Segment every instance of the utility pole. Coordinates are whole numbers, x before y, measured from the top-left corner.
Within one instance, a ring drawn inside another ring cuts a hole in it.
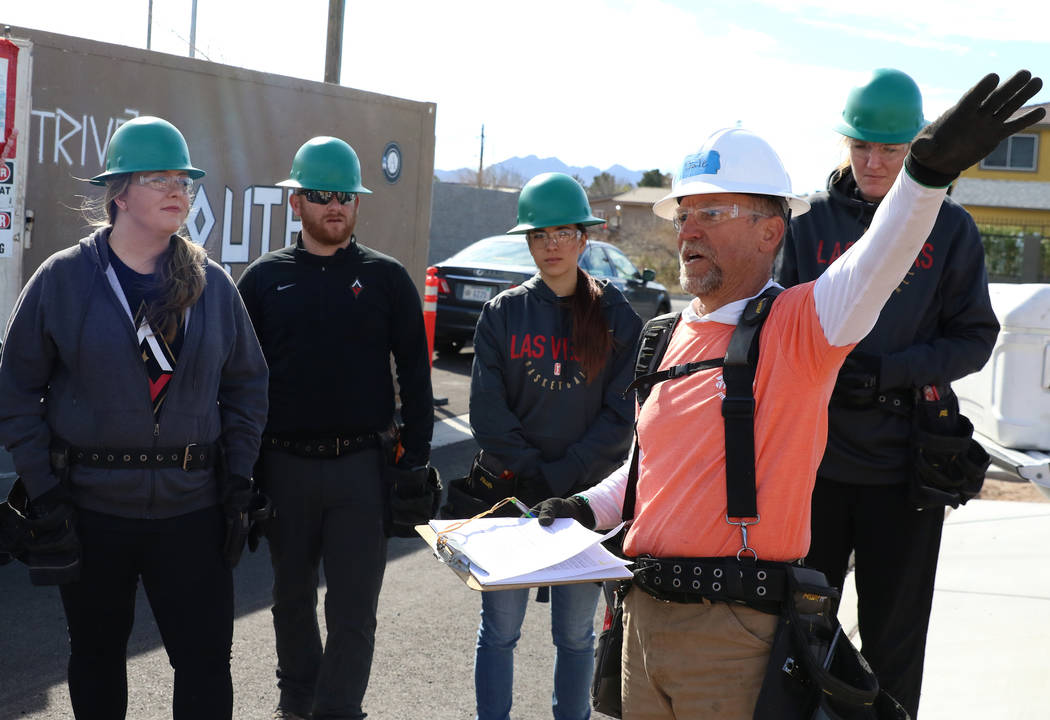
[[[483,187],[483,166],[484,144],[484,124],[482,124],[481,129],[479,164],[477,176],[477,187]]]
[[[340,79],[341,53],[345,0],[329,0],[328,24],[324,81],[328,83],[339,84]]]
[[[149,50],[151,49],[151,34],[152,18],[153,0],[149,0],[148,6],[147,29],[146,49]]]
[[[193,0],[191,14],[191,23],[189,45],[189,57],[191,58],[195,57],[195,42],[196,30],[197,8],[197,0]]]

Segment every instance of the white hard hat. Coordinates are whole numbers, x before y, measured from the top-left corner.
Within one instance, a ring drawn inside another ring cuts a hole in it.
[[[685,156],[679,169],[674,175],[671,192],[654,204],[653,212],[663,219],[671,219],[680,199],[685,196],[720,193],[758,194],[785,198],[793,216],[802,215],[810,209],[809,202],[792,192],[790,179],[779,157],[767,142],[750,131],[737,128],[721,129],[711,135],[700,150]]]

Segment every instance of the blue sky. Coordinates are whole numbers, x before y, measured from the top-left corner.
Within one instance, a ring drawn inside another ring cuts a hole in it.
[[[927,117],[933,119],[987,72],[1009,74],[1023,66],[1050,79],[1050,2],[1021,0],[1000,8],[985,0],[884,0],[868,4],[770,0],[713,3],[678,0],[445,0],[347,1],[341,83],[360,89],[437,103],[436,168],[449,169],[477,166],[480,126],[486,124],[485,164],[516,155],[556,156],[568,164],[670,169],[714,130],[739,123],[767,138],[777,148],[799,193],[819,189],[839,157],[838,136],[831,130],[849,89],[876,67],[896,67],[914,76],[923,91]],[[217,62],[318,80],[323,76],[327,0],[198,0],[197,53]],[[21,0],[4,4],[0,22],[135,46],[145,47],[147,0]],[[154,0],[153,49],[186,55],[191,0]],[[1044,89],[1034,101],[1050,102],[1050,91]]]

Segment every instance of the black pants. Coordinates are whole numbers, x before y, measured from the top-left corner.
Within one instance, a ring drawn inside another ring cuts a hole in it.
[[[863,654],[874,670],[882,687],[905,707],[914,720],[917,716],[922,679],[925,650],[944,515],[941,509],[916,510],[908,500],[908,484],[881,486],[860,486],[841,483],[818,477],[812,499],[812,541],[806,564],[825,573],[829,584],[841,589],[851,552],[855,552],[855,579],[858,597],[858,621]]]
[[[387,541],[383,527],[386,485],[380,475],[380,457],[375,448],[336,458],[304,458],[264,448],[256,469],[256,479],[273,503],[277,515],[267,531],[274,577],[273,615],[278,663],[279,707],[316,720],[366,717],[361,707],[372,665],[378,601],[386,564]],[[323,560],[327,589],[324,602],[327,636],[323,647],[316,613],[319,566]]]
[[[60,588],[69,630],[71,652],[68,669],[69,690],[75,717],[79,720],[119,720],[125,717],[127,706],[126,646],[132,629],[138,578],[142,583],[174,672],[173,717],[177,720],[229,720],[232,715],[232,685],[230,667],[233,624],[233,595],[232,574],[222,559],[224,524],[220,510],[215,507],[168,519],[154,520],[131,519],[80,510],[78,528],[82,545],[81,579]]]

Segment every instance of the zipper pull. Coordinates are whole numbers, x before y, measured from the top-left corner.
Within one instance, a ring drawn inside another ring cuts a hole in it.
[[[159,423],[155,423],[154,428],[153,434],[155,438],[159,437]]]

